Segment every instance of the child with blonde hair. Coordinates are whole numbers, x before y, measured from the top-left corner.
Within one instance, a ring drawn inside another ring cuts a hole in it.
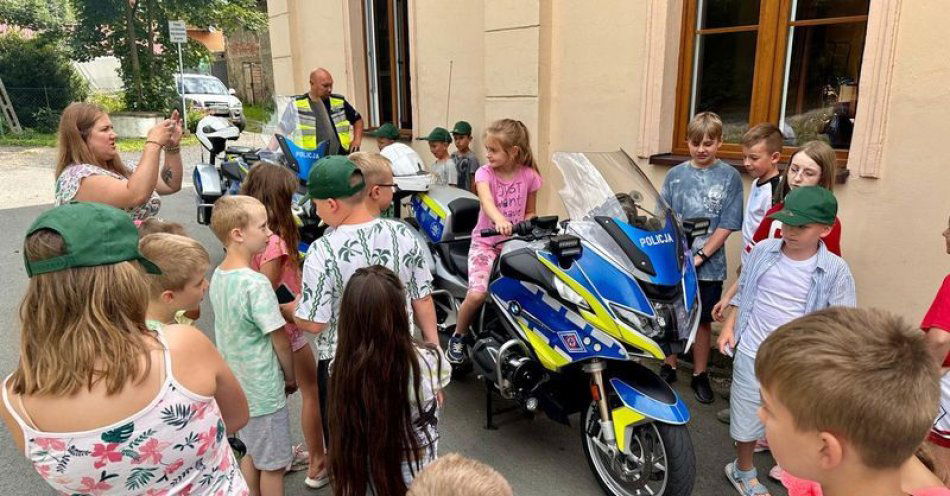
[[[459,309],[456,329],[448,344],[447,356],[450,362],[460,363],[465,359],[469,327],[475,315],[487,297],[489,279],[492,267],[501,250],[497,243],[511,235],[514,224],[536,216],[536,196],[543,182],[532,154],[528,129],[520,120],[503,119],[495,122],[486,129],[484,140],[488,163],[480,167],[475,174],[475,184],[481,206],[477,223],[473,231],[468,258],[468,293]],[[493,228],[501,235],[488,237],[481,237],[481,230]]]
[[[426,467],[413,482],[408,491],[408,496],[441,496],[451,494],[457,496],[513,496],[513,490],[505,478],[491,467],[476,460],[464,457],[456,453],[452,453],[441,457]]]
[[[136,222],[136,226],[138,230],[140,237],[144,237],[150,234],[161,233],[165,233],[174,234],[182,236],[187,236],[187,233],[182,225],[178,223],[165,221],[155,217],[151,217],[140,222]]]
[[[266,248],[252,257],[251,268],[266,276],[275,291],[282,285],[296,297],[301,292],[301,273],[299,252],[297,248],[300,238],[291,205],[299,184],[296,175],[286,168],[265,162],[258,162],[251,167],[241,189],[241,193],[255,198],[263,204],[267,212],[268,226],[271,231]],[[325,486],[328,482],[326,476],[324,438],[320,414],[316,362],[307,338],[294,322],[293,313],[295,305],[291,303],[280,306],[286,322],[284,328],[291,345],[294,369],[301,395],[301,424],[307,450],[300,445],[294,446],[294,461],[290,470],[309,469],[304,484],[315,489]]]
[[[149,276],[150,296],[147,317],[152,328],[162,324],[180,323],[184,313],[199,308],[208,287],[208,282],[205,275],[210,265],[209,255],[202,245],[194,239],[174,234],[157,233],[144,236],[139,243],[139,248],[143,255],[157,265],[162,271],[161,275]]]
[[[792,321],[775,330],[760,346],[755,365],[755,375],[761,385],[762,405],[758,412],[776,460],[790,475],[817,483],[825,496],[889,496],[908,493],[914,496],[947,496],[950,492],[935,475],[906,467],[916,461],[914,455],[930,430],[940,396],[939,373],[930,356],[924,336],[897,317],[882,311],[836,307],[819,311]]]
[[[43,212],[29,228],[23,247],[24,260],[30,280],[20,307],[20,358],[16,370],[3,381],[1,414],[20,453],[25,454],[40,477],[59,494],[143,494],[248,495],[248,490],[225,436],[248,423],[248,407],[240,384],[209,340],[196,328],[180,325],[159,326],[154,333],[146,325],[150,287],[145,273],[163,277],[159,268],[140,253],[138,234],[127,212],[100,203],[71,203]]]
[[[389,159],[379,153],[365,152],[356,152],[349,155],[349,159],[362,171],[365,183],[365,202],[368,208],[377,216],[385,218],[393,217],[393,199],[395,188],[392,165]]]
[[[283,494],[283,476],[294,457],[291,443],[289,417],[285,396],[297,389],[290,341],[284,329],[286,323],[270,281],[266,276],[251,269],[252,258],[266,249],[271,232],[268,226],[268,213],[264,205],[255,198],[241,195],[227,195],[216,201],[211,216],[211,229],[225,247],[226,257],[213,273],[209,293],[215,316],[215,337],[219,349],[234,371],[247,396],[251,418],[238,435],[247,447],[247,455],[241,461],[241,468],[253,493],[267,496]]]
[[[743,187],[739,174],[733,167],[717,158],[718,150],[722,144],[722,120],[714,112],[700,112],[690,120],[687,130],[687,142],[691,159],[672,168],[665,177],[660,195],[680,219],[709,218],[708,234],[694,238],[691,248],[697,278],[701,308],[698,328],[692,349],[694,366],[691,386],[698,401],[711,404],[714,399],[707,372],[711,338],[712,307],[719,301],[727,271],[727,264],[724,247],[729,236],[743,227]],[[665,381],[671,384],[677,380],[677,354],[669,354],[659,372]]]

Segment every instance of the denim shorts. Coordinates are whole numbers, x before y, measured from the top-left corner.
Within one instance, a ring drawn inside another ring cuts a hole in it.
[[[758,416],[758,410],[761,405],[760,385],[755,375],[755,358],[742,352],[736,352],[733,364],[733,379],[730,394],[730,436],[737,442],[752,442],[765,437],[765,428]]]

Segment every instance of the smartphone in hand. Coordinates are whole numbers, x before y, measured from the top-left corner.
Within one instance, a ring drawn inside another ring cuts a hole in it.
[[[279,304],[285,304],[293,302],[296,298],[294,294],[285,284],[281,284],[275,291],[277,298]]]

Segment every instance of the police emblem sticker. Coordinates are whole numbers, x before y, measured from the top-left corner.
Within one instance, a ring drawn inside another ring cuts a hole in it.
[[[585,347],[581,342],[581,339],[576,331],[565,331],[563,332],[558,332],[558,335],[565,348],[572,353],[583,353],[587,351]]]

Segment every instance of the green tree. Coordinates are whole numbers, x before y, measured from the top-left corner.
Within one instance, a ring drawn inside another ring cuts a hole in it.
[[[25,38],[15,31],[0,36],[0,74],[8,93],[21,125],[44,132],[49,132],[55,130],[61,111],[71,102],[85,99],[88,92],[87,83],[72,66],[68,57],[59,42],[43,37]]]
[[[177,64],[177,52],[168,37],[167,23],[169,19],[181,19],[194,26],[214,26],[227,34],[238,28],[259,32],[266,24],[266,15],[255,0],[70,0],[75,23],[68,38],[74,59],[85,60],[104,55],[113,55],[119,58],[122,78],[125,85],[126,107],[133,110],[166,110],[175,102],[174,80]],[[185,48],[186,65],[193,65],[210,55],[200,43],[189,41]]]
[[[0,0],[0,22],[11,25],[30,29],[44,34],[59,35],[63,33],[64,26],[72,21],[67,0]]]

